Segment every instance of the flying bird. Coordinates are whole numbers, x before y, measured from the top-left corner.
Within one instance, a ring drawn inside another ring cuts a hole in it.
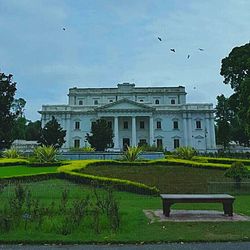
[[[63,32],[64,31],[67,29],[63,28]]]
[[[200,51],[204,51],[204,49],[203,48],[199,48]]]
[[[175,52],[175,49],[170,49],[170,51]]]
[[[188,55],[187,58],[188,60],[190,57],[190,55]]]
[[[158,40],[161,41],[162,41],[161,37],[158,37]]]

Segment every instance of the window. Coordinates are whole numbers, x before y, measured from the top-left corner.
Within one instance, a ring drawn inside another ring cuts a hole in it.
[[[112,101],[114,100],[109,100],[110,103],[114,102]]]
[[[75,123],[75,130],[79,130],[80,128],[80,123],[81,122],[77,121]]]
[[[143,102],[143,99],[140,99],[140,102]]]
[[[159,104],[159,100],[157,98],[155,101],[155,104]]]
[[[94,100],[94,105],[98,105],[98,100]]]
[[[109,121],[107,122],[108,128],[112,128],[112,121]]]
[[[171,104],[175,104],[175,99],[171,99]]]
[[[173,129],[178,129],[179,128],[178,125],[178,121],[173,121]]]
[[[128,129],[128,121],[124,121],[123,123],[123,127],[124,129]]]
[[[157,121],[156,126],[157,124],[156,128],[157,126],[157,129],[161,129],[161,121]]]
[[[174,139],[174,147],[175,149],[179,147],[180,146],[179,139]]]
[[[75,139],[74,142],[74,148],[80,148],[80,140],[79,139]]]
[[[147,143],[146,139],[140,139],[138,145],[139,146],[147,145]]]
[[[162,148],[163,146],[162,139],[157,139],[157,148]]]
[[[196,129],[201,129],[201,121],[196,121]]]
[[[144,121],[140,121],[140,129],[144,129],[145,127]]]
[[[79,102],[79,105],[83,105],[83,101],[81,99]]]

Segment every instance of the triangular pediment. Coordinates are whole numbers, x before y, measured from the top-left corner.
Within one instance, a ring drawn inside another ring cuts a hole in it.
[[[136,110],[147,111],[151,111],[151,112],[155,110],[155,108],[150,107],[144,104],[135,102],[127,99],[121,99],[121,100],[111,103],[105,105],[100,107],[96,108],[97,111],[107,111],[124,110]]]

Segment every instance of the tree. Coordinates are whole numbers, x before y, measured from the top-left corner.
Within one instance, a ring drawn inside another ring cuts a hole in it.
[[[243,178],[249,177],[249,173],[248,169],[244,165],[242,162],[234,162],[229,169],[227,169],[224,175],[227,177],[233,178],[235,182],[236,188],[240,188],[241,186],[241,182]]]
[[[11,106],[15,114],[19,117],[23,117],[24,113],[24,108],[26,104],[26,101],[22,98],[18,98],[20,99],[14,99],[14,100]]]
[[[93,123],[92,124],[91,131],[91,135],[87,133],[86,138],[90,145],[98,151],[104,151],[108,146],[109,145],[113,143],[113,133],[112,129],[106,121],[107,120],[101,119],[100,119]]]
[[[25,117],[18,117],[18,118],[14,120],[14,124],[12,132],[12,136],[13,140],[17,139],[21,139],[25,140],[26,138],[26,125],[27,121]]]
[[[5,73],[0,73],[0,150],[6,148],[10,147],[11,144],[13,140],[12,135],[12,129],[14,125],[14,121],[17,116],[16,113],[11,110],[11,107],[14,100],[14,96],[16,91],[16,83],[12,81],[12,76],[14,76],[10,74],[8,75],[3,74]]]
[[[30,121],[29,122],[27,126],[26,125],[25,136],[26,140],[34,140],[38,141],[40,139],[41,135],[41,121],[38,120],[34,122]]]
[[[243,137],[244,144],[249,145],[250,135],[250,73],[250,42],[242,46],[233,48],[228,57],[223,59],[220,73],[224,78],[224,83],[229,84],[234,91],[234,94],[230,98],[230,106],[233,112],[235,120],[241,125],[241,133],[239,133],[239,130],[235,129],[237,131],[236,135],[239,134],[241,135],[241,142]]]
[[[40,143],[43,145],[48,146],[52,146],[58,149],[59,148],[62,146],[65,141],[64,139],[66,135],[66,131],[62,129],[62,128],[55,118],[56,117],[52,116],[52,120],[47,123],[41,131],[41,135],[38,141]]]
[[[231,111],[229,106],[229,102],[227,98],[223,95],[219,95],[221,96],[217,96],[216,115],[215,119],[217,123],[217,131],[216,136],[217,134],[217,143],[222,144],[225,150],[228,145],[230,141],[230,134],[231,130],[230,125]]]

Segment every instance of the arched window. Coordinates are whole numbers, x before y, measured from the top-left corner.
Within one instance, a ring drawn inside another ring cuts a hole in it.
[[[159,100],[157,98],[155,101],[155,104],[159,104]]]

